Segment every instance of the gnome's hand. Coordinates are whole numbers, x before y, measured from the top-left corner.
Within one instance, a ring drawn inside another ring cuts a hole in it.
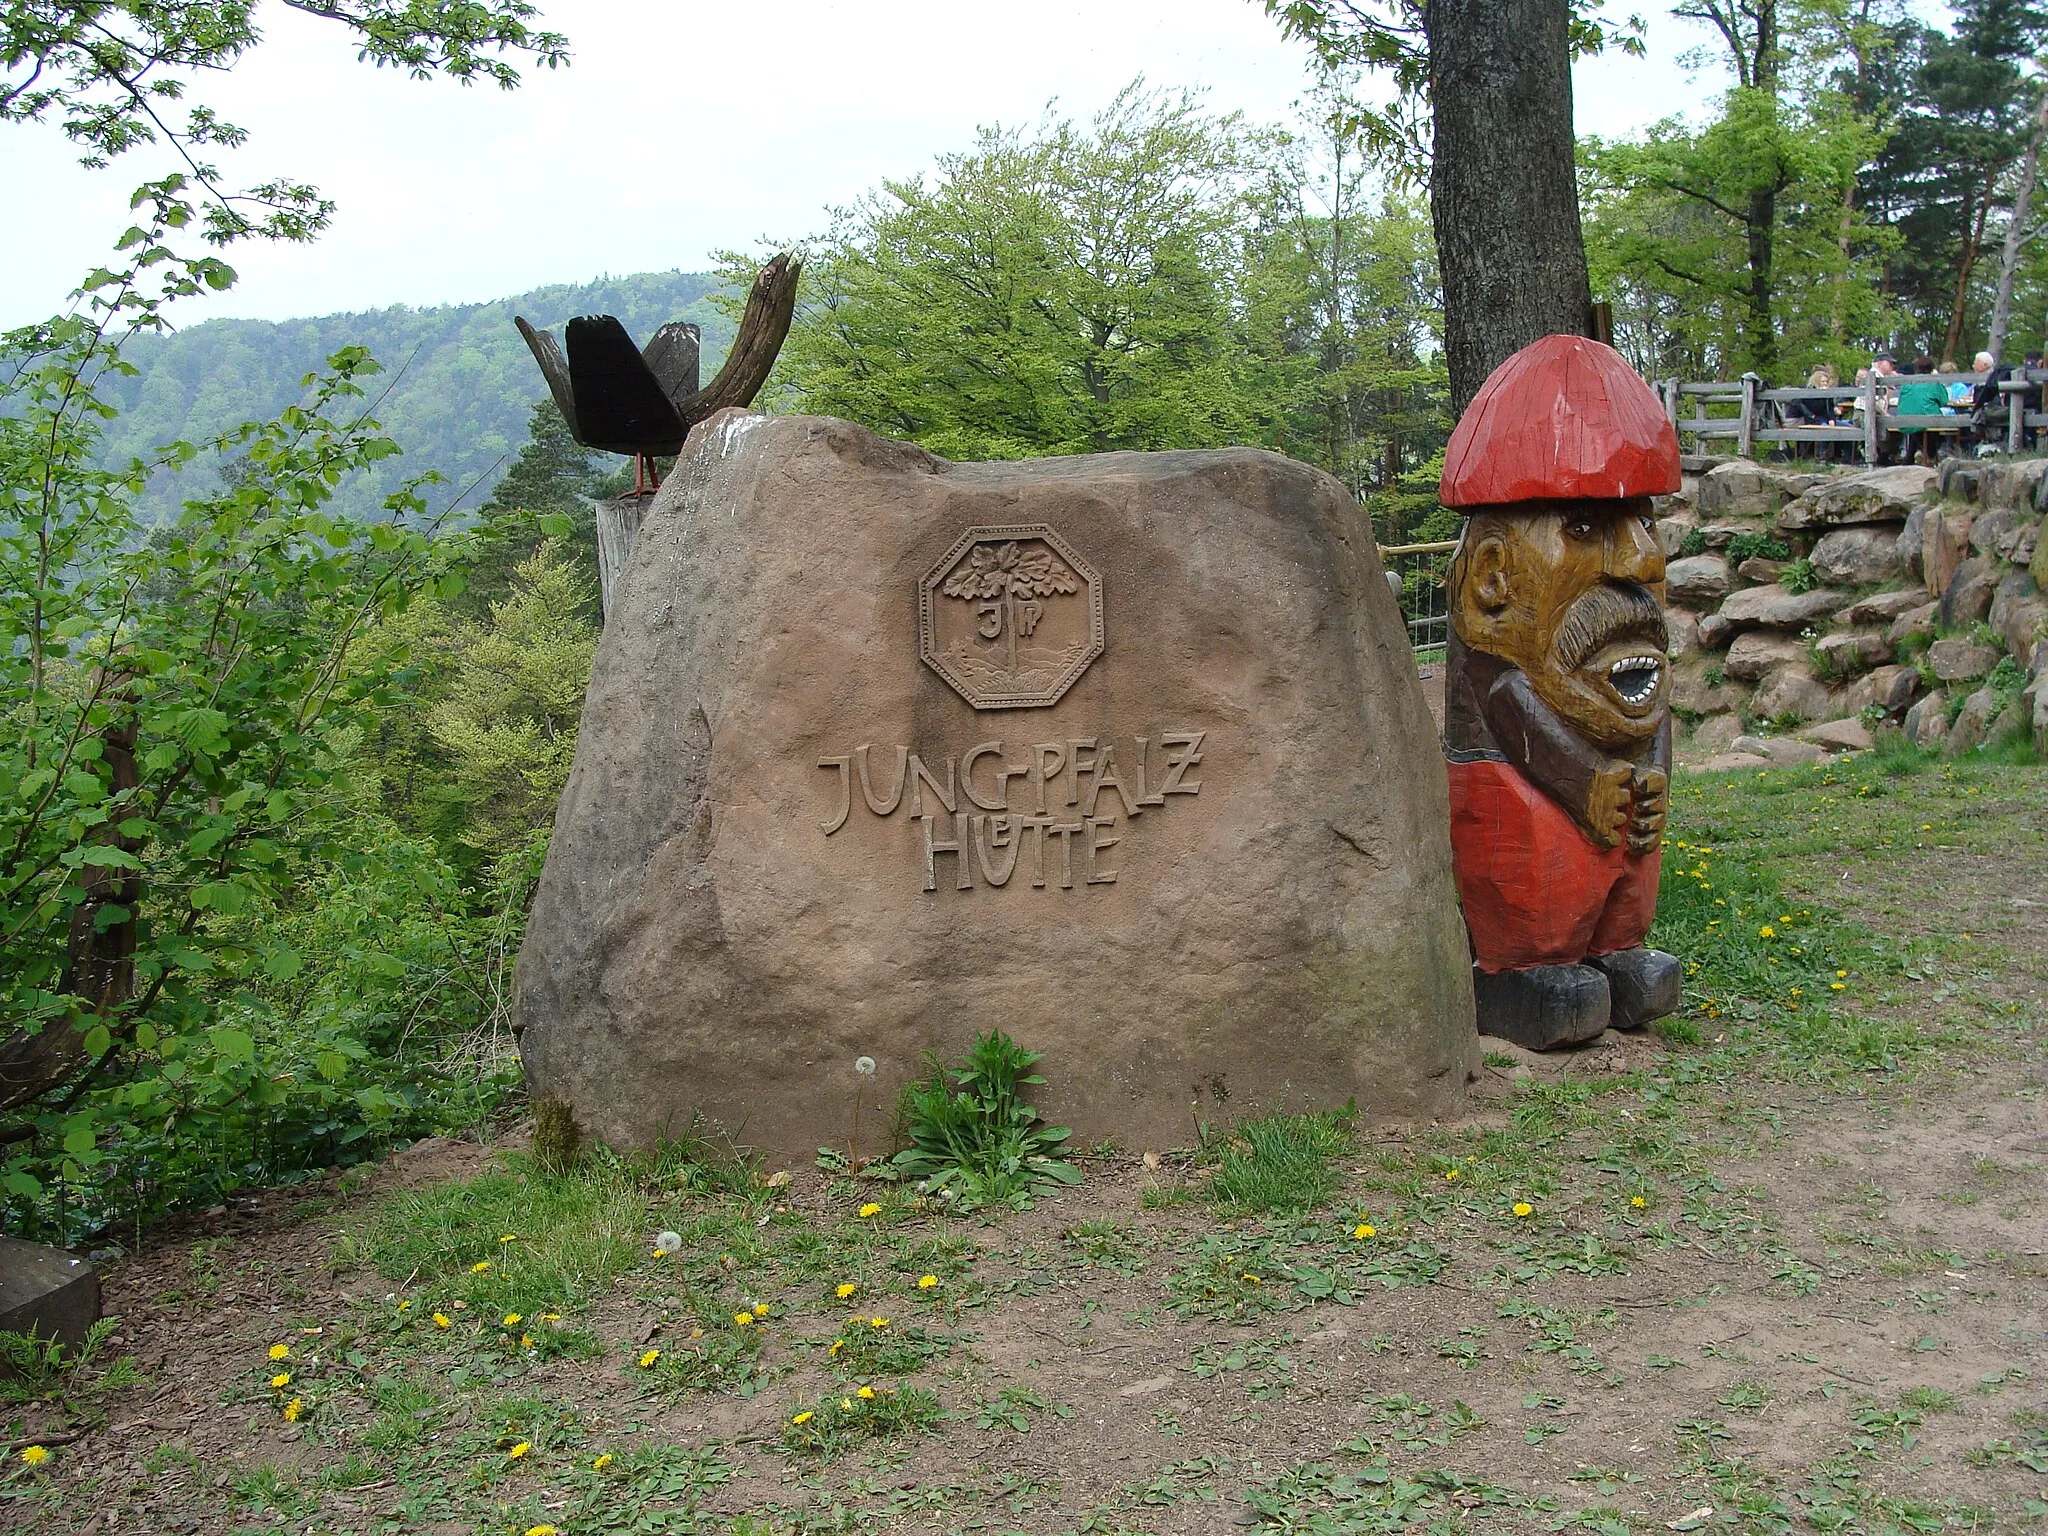
[[[1627,841],[1630,852],[1640,855],[1654,852],[1660,844],[1668,812],[1668,777],[1663,770],[1652,767],[1638,767],[1631,770],[1631,810]]]
[[[1630,831],[1636,808],[1634,782],[1637,771],[1633,764],[1613,760],[1597,770],[1589,787],[1586,824],[1595,842],[1604,849],[1619,845]]]

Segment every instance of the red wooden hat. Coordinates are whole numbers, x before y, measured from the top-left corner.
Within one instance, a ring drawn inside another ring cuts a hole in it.
[[[1615,350],[1595,340],[1571,335],[1551,335],[1515,353],[1495,368],[1465,412],[1447,447],[1439,495],[1443,505],[1460,509],[1533,500],[1614,499],[1672,493],[1681,488],[1678,439],[1655,393]]]

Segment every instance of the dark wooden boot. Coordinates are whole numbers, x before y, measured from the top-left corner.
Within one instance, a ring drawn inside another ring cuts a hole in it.
[[[1488,974],[1475,965],[1473,973],[1478,1032],[1505,1039],[1531,1050],[1546,1050],[1595,1038],[1608,1026],[1610,1009],[1609,980],[1602,971],[1588,965],[1550,965]]]
[[[1611,998],[1611,1027],[1620,1030],[1639,1029],[1654,1020],[1676,1012],[1681,1003],[1682,963],[1673,955],[1645,947],[1638,947],[1588,959],[1588,964],[1600,969],[1607,977]]]

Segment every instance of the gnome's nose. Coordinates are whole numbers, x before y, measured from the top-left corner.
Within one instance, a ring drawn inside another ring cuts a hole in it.
[[[1665,581],[1665,558],[1648,519],[1642,516],[1626,515],[1614,521],[1607,540],[1603,574],[1612,579],[1636,582],[1648,587]]]

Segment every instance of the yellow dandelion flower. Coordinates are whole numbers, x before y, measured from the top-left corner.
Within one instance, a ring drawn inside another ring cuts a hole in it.
[[[540,1315],[540,1320],[550,1323],[561,1321],[560,1314],[548,1313]]]
[[[503,1326],[510,1327],[518,1325],[523,1319],[523,1315],[516,1312],[506,1314],[503,1320]]]
[[[50,1456],[48,1449],[40,1445],[31,1445],[20,1451],[20,1460],[31,1468],[40,1467],[48,1461]]]
[[[858,1213],[859,1217],[864,1219],[879,1215],[882,1209],[879,1204],[871,1202],[860,1206]]]
[[[1454,1167],[1446,1171],[1444,1175],[1446,1181],[1456,1181],[1460,1176],[1460,1170]]]
[[[491,1267],[490,1261],[480,1261],[471,1267],[471,1273],[480,1274],[488,1271]]]
[[[522,1440],[513,1445],[507,1453],[507,1460],[517,1460],[522,1458],[530,1452],[531,1446],[530,1442]]]
[[[1262,1283],[1262,1277],[1253,1273],[1245,1273],[1242,1278],[1247,1282],[1253,1284],[1257,1284]]]
[[[504,1234],[499,1240],[501,1244],[508,1244],[518,1240],[517,1236],[513,1234]]]
[[[752,1308],[753,1314],[757,1317],[766,1317],[770,1311],[770,1304],[766,1302],[758,1302]]]
[[[1524,1201],[1515,1203],[1511,1208],[1513,1215],[1518,1218],[1530,1216],[1533,1212],[1533,1206],[1529,1203]]]
[[[839,1339],[834,1341],[828,1350],[828,1356],[835,1356],[845,1346],[845,1339]]]
[[[1838,969],[1835,973],[1836,979],[1846,979],[1848,972],[1844,969]]]
[[[847,1398],[842,1398],[839,1405],[842,1412],[851,1412],[853,1408],[852,1400]]]
[[[451,1319],[443,1313],[436,1311],[432,1316],[432,1321],[437,1329],[445,1330],[451,1327]]]
[[[755,1320],[754,1314],[750,1312],[742,1312],[734,1315],[733,1320],[735,1326],[744,1328],[751,1325]]]
[[[612,1453],[606,1452],[596,1457],[592,1464],[593,1471],[602,1471],[610,1465],[614,1458]]]
[[[1777,920],[1781,923],[1789,925],[1793,922],[1792,916],[1788,914],[1784,914]]]
[[[1933,825],[1930,823],[1922,823],[1919,829],[1924,832],[1933,830]]]
[[[855,1283],[847,1282],[836,1286],[835,1295],[840,1299],[847,1299],[853,1296],[858,1288]]]
[[[540,1524],[529,1528],[524,1532],[524,1536],[559,1536],[558,1528],[551,1524]]]
[[[879,1329],[889,1327],[889,1320],[882,1317],[871,1317],[869,1326]]]
[[[1647,1203],[1644,1197],[1638,1195],[1631,1197],[1630,1203],[1633,1208],[1640,1209],[1646,1208]]]
[[[284,1419],[288,1422],[296,1422],[302,1415],[304,1411],[304,1406],[302,1398],[295,1398],[285,1405],[282,1412]]]
[[[520,1340],[520,1344],[523,1348],[532,1349],[534,1346],[534,1341],[530,1335],[522,1334]]]
[[[1367,1239],[1376,1236],[1376,1229],[1371,1223],[1361,1223],[1355,1227],[1353,1235],[1355,1239]]]
[[[281,1343],[271,1345],[268,1351],[268,1357],[274,1361],[280,1361],[288,1358],[290,1354],[289,1346]]]
[[[273,1376],[270,1381],[270,1386],[274,1389],[281,1390],[289,1385],[292,1378],[290,1373],[284,1372]]]
[[[403,1312],[410,1309],[414,1303],[410,1300],[400,1302],[397,1310]]]
[[[870,1386],[864,1386],[858,1390],[857,1396],[865,1400],[872,1400],[875,1396],[874,1389]]]
[[[1837,991],[1845,990],[1845,983],[1838,982],[1830,982],[1830,990]]]
[[[1759,928],[1759,936],[1766,939],[1774,938],[1776,935],[1775,929],[1769,924],[1765,924]]]
[[[649,1349],[639,1357],[638,1364],[640,1369],[650,1369],[658,1360],[661,1352],[657,1349]]]
[[[800,1426],[813,1418],[814,1414],[812,1410],[806,1410],[792,1417],[790,1422],[794,1426]]]
[[[925,1274],[918,1279],[916,1283],[919,1289],[931,1289],[937,1287],[939,1283],[938,1278],[935,1274]]]

